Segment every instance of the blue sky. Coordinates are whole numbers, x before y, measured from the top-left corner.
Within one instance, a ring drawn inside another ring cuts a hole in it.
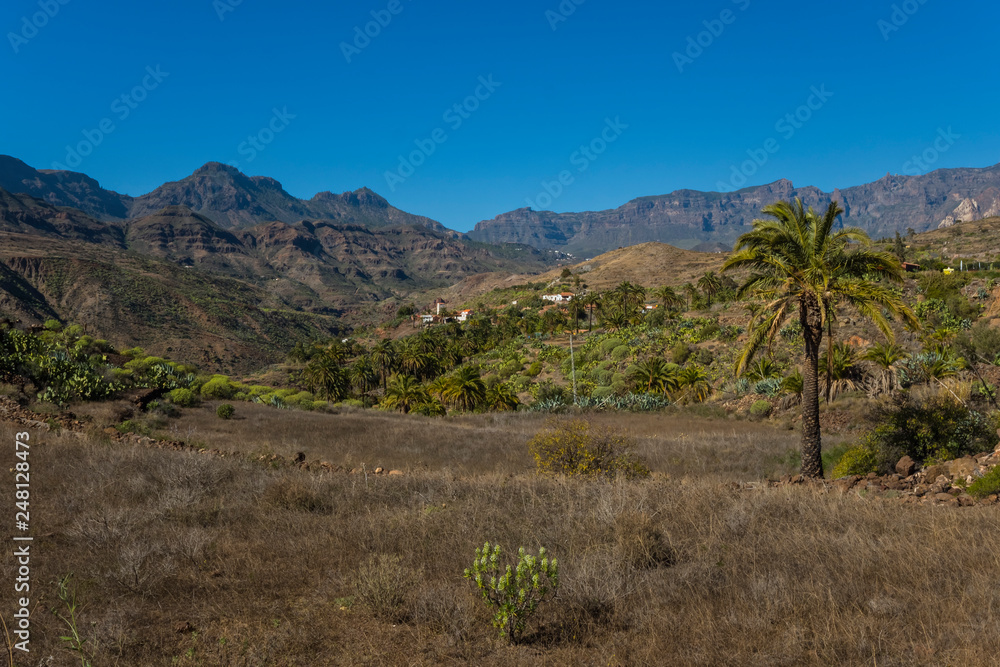
[[[944,167],[987,166],[1000,162],[994,31],[1000,12],[995,3],[925,0],[824,3],[752,0],[675,3],[593,0],[510,0],[499,4],[448,0],[381,0],[332,3],[261,0],[148,0],[142,3],[86,2],[82,0],[7,0],[0,11],[0,53],[5,99],[0,108],[0,153],[12,154],[39,168],[73,164],[108,188],[134,195],[186,176],[207,161],[234,162],[247,174],[272,176],[298,197],[370,187],[404,210],[429,216],[463,231],[478,221],[526,205],[563,211],[611,209],[633,198],[686,188],[712,190],[784,179],[829,190],[873,181],[888,173],[916,173]]]

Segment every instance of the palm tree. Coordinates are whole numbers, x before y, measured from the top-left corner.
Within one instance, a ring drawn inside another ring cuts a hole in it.
[[[485,402],[486,407],[495,411],[512,411],[517,410],[520,402],[515,391],[509,385],[502,383],[496,383],[486,391]]]
[[[348,373],[350,381],[359,394],[365,394],[374,389],[379,385],[379,377],[369,356],[360,356],[351,366]]]
[[[430,397],[426,390],[415,377],[408,375],[402,375],[396,374],[389,384],[382,402],[385,407],[399,410],[405,414],[409,413],[413,408],[423,403],[430,401]]]
[[[588,331],[592,331],[593,319],[594,311],[599,309],[601,307],[602,301],[600,294],[596,292],[589,293],[583,297],[583,304],[588,312],[589,320],[588,327]]]
[[[708,308],[711,308],[713,296],[720,292],[723,288],[723,282],[714,271],[709,271],[699,279],[697,285],[706,296]]]
[[[707,372],[701,367],[694,364],[683,369],[680,373],[678,379],[678,385],[680,397],[685,400],[689,399],[697,403],[703,402],[712,394],[712,387]]]
[[[884,312],[901,318],[914,328],[920,326],[915,317],[899,296],[880,282],[865,280],[865,276],[897,283],[903,282],[903,270],[897,259],[889,253],[871,249],[869,237],[862,230],[851,228],[834,231],[834,222],[843,211],[835,201],[830,204],[825,215],[820,216],[797,200],[793,203],[781,201],[763,208],[769,219],[753,221],[753,230],[739,237],[733,255],[724,263],[723,270],[744,269],[751,273],[737,293],[739,297],[761,298],[767,303],[752,322],[748,342],[737,364],[737,374],[742,374],[760,349],[770,344],[787,319],[797,313],[803,329],[804,347],[802,451],[802,475],[813,478],[823,477],[819,412],[818,366],[823,333],[837,302],[845,302],[878,327],[890,341],[894,336]]]
[[[434,357],[426,349],[428,344],[426,340],[421,340],[417,337],[411,337],[403,340],[399,356],[399,366],[402,371],[418,378],[426,377],[436,363]]]
[[[398,358],[396,352],[390,340],[382,340],[374,346],[371,352],[370,358],[375,369],[381,380],[383,391],[386,391],[388,378],[396,368]]]
[[[341,364],[337,354],[333,353],[329,350],[324,350],[312,358],[305,370],[303,376],[307,383],[313,388],[319,388],[329,401],[340,401],[347,397],[350,385],[349,377]]]
[[[467,411],[474,410],[484,402],[486,397],[486,389],[477,367],[467,365],[460,368],[447,380],[442,394],[445,399],[453,403],[460,409]]]
[[[635,310],[643,304],[645,298],[646,290],[643,286],[633,284],[627,281],[624,281],[610,291],[619,306],[623,315],[628,319],[630,319]]]
[[[828,350],[821,355],[819,362],[827,379],[826,385],[827,389],[826,402],[830,402],[843,391],[857,390],[858,386],[857,380],[858,374],[856,366],[856,352],[853,347],[843,343],[834,343]]]
[[[688,310],[694,309],[694,302],[697,295],[697,288],[689,282],[684,284],[681,288],[687,298],[687,302]]]
[[[663,359],[658,357],[654,357],[634,364],[629,372],[639,386],[649,393],[657,392],[666,394],[678,388],[678,380],[677,365],[669,364]]]
[[[666,311],[672,311],[678,309],[686,303],[685,298],[679,294],[673,287],[665,285],[652,292],[652,296],[658,300]]]
[[[871,385],[871,392],[875,395],[895,391],[899,386],[899,377],[897,363],[906,360],[909,356],[901,346],[893,343],[877,343],[870,348],[862,355],[863,359],[875,365],[878,370]]]
[[[610,331],[617,331],[628,326],[629,320],[626,314],[618,308],[616,307],[609,313],[604,314],[603,318],[603,323]]]

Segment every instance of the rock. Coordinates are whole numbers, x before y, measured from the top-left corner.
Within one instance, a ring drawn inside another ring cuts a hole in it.
[[[191,623],[187,621],[176,623],[173,630],[177,633],[190,633],[195,631],[195,627]]]
[[[388,474],[391,476],[402,476],[403,472],[399,470],[390,470]]]
[[[908,477],[914,473],[916,469],[916,463],[910,456],[903,456],[896,464],[895,469],[898,474],[903,477]]]
[[[924,469],[924,479],[929,483],[934,483],[937,478],[943,475],[946,475],[947,471],[945,467],[941,464],[930,466]]]
[[[933,496],[933,500],[940,502],[946,502],[953,501],[957,502],[954,496],[950,494],[946,493],[938,493]]]
[[[940,485],[946,488],[951,485],[951,478],[946,475],[941,474],[937,476],[934,481],[934,485]]]
[[[954,479],[960,477],[964,478],[968,476],[974,471],[977,466],[975,459],[971,455],[963,458],[950,461],[944,464],[948,475]]]
[[[975,505],[975,501],[970,495],[964,494],[958,497],[959,505],[963,507],[967,507]]]

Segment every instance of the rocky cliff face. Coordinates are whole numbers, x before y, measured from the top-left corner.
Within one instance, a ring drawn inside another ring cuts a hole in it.
[[[980,219],[1000,211],[1000,165],[991,168],[941,170],[922,176],[887,176],[873,183],[826,193],[815,187],[797,188],[788,180],[728,193],[703,192],[684,190],[666,195],[636,199],[614,210],[561,214],[520,209],[477,224],[470,237],[480,241],[524,243],[545,249],[559,249],[579,255],[594,255],[619,247],[655,240],[689,249],[706,243],[731,245],[761,214],[761,208],[777,200],[801,197],[806,204],[822,208],[835,198],[847,210],[842,219],[845,225],[859,226],[877,238],[912,228],[918,232],[933,229],[949,218],[967,220]]]

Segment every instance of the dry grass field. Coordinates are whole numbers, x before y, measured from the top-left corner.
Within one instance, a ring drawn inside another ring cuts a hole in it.
[[[801,486],[738,491],[731,482],[759,480],[788,473],[787,455],[798,435],[770,426],[683,413],[597,416],[596,421],[629,432],[655,473],[638,483],[538,477],[524,443],[547,422],[532,415],[486,415],[432,420],[366,412],[319,415],[240,405],[233,421],[218,420],[209,407],[186,411],[163,428],[193,442],[231,451],[295,453],[341,465],[400,468],[402,476],[322,474],[194,453],[124,446],[101,438],[42,432],[32,434],[32,652],[14,656],[19,666],[82,664],[65,646],[56,581],[72,572],[80,605],[77,625],[92,665],[728,665],[993,665],[1000,650],[1000,528],[996,507],[934,508]],[[498,641],[485,608],[461,574],[485,539],[513,548],[546,546],[560,561],[562,584],[557,599],[542,606],[519,646]],[[0,577],[7,587],[17,572],[9,549],[4,549]],[[9,622],[13,607],[9,590],[0,599],[0,611]],[[0,424],[0,440],[12,444],[14,428]],[[92,407],[95,425],[115,407]],[[11,523],[4,521],[2,539],[10,545]],[[2,450],[13,467],[12,445]]]

